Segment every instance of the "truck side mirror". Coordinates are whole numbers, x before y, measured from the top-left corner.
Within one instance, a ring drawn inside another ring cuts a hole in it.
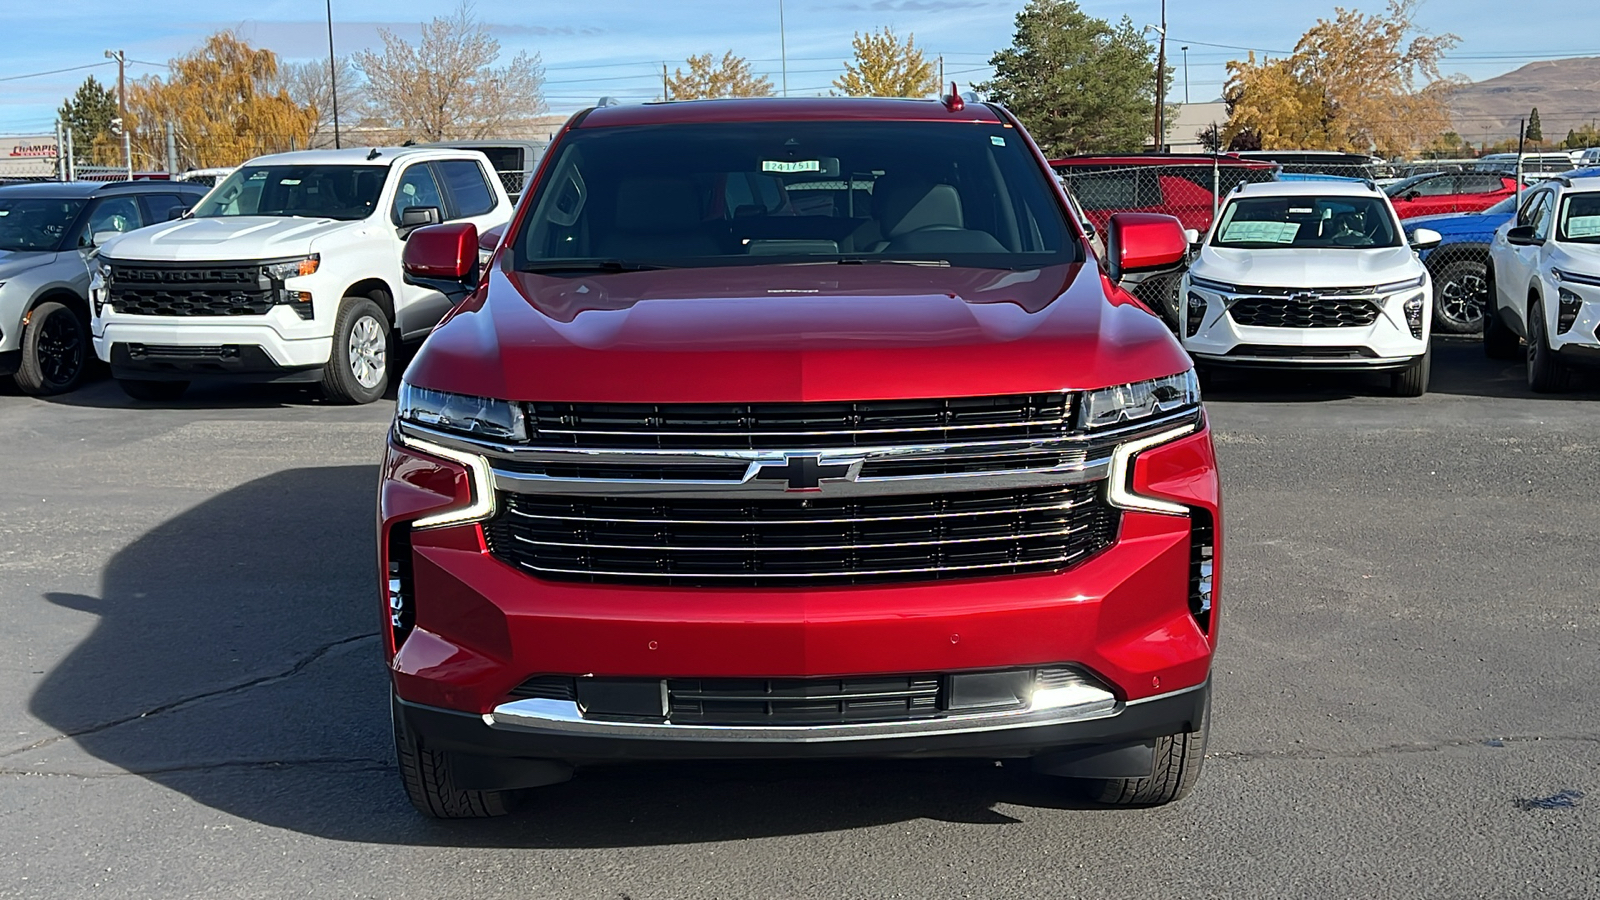
[[[1189,244],[1181,222],[1173,216],[1151,213],[1119,213],[1109,218],[1107,239],[1108,275],[1114,283],[1131,274],[1178,268],[1187,260]]]
[[[447,224],[418,227],[410,236],[403,251],[402,262],[404,278],[407,283],[438,290],[457,303],[477,287],[479,276],[479,235],[475,224],[466,221]],[[428,207],[415,209],[430,209],[437,213],[437,208]]]

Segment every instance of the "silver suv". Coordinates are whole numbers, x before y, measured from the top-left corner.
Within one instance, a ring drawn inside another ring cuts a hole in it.
[[[90,275],[87,260],[97,234],[120,233],[177,217],[205,195],[204,185],[162,181],[132,182],[48,182],[0,187],[0,377],[12,376],[20,390],[35,395],[57,394],[78,387],[93,356],[90,340],[88,294]]]

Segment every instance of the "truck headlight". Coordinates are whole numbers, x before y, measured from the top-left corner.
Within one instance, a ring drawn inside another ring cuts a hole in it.
[[[520,441],[527,440],[527,429],[521,405],[502,400],[464,395],[416,387],[402,380],[398,392],[397,419],[465,436]]]
[[[1085,395],[1080,408],[1079,427],[1094,430],[1150,418],[1200,404],[1200,387],[1193,368],[1175,375],[1096,390]]]
[[[269,278],[278,281],[282,281],[288,278],[307,276],[316,273],[320,265],[320,254],[312,254],[301,258],[268,264],[263,267]]]

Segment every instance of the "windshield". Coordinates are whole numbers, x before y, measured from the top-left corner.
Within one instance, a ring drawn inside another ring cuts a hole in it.
[[[1480,215],[1495,215],[1510,214],[1515,212],[1518,200],[1518,196],[1514,194],[1498,202],[1484,210]]]
[[[18,252],[55,250],[87,201],[81,199],[21,198],[0,198],[0,250]]]
[[[1438,173],[1426,173],[1426,174],[1410,176],[1383,188],[1384,192],[1391,197],[1396,197],[1412,186]]]
[[[1568,242],[1591,244],[1600,244],[1600,192],[1569,194],[1563,200],[1561,216],[1559,222],[1559,239]]]
[[[1377,196],[1282,196],[1235,199],[1223,210],[1211,246],[1231,248],[1274,249],[1314,248],[1321,249],[1364,249],[1401,246],[1400,233],[1386,202]]]
[[[511,243],[517,268],[555,272],[565,269],[886,262],[1019,269],[1079,261],[1079,243],[1048,175],[1014,129],[997,124],[910,122],[788,122],[667,125],[580,129],[569,134],[539,187],[532,213]]]
[[[246,166],[236,171],[206,196],[193,210],[193,217],[254,216],[281,216],[357,220],[367,218],[376,208],[388,168],[383,166],[311,165],[273,165],[269,166]]]

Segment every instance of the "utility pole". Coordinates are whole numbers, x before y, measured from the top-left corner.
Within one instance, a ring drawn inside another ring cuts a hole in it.
[[[337,79],[338,73],[334,49],[333,24],[331,9],[331,0],[326,0],[330,72],[330,86],[332,97],[332,111],[335,145],[335,149],[341,149],[340,127],[339,123],[337,93]]]
[[[1185,93],[1185,104],[1190,104],[1189,83],[1189,69],[1187,63],[1187,52],[1189,48],[1186,44],[1180,48],[1183,54],[1184,79]]]
[[[784,5],[783,0],[779,0],[780,34],[780,51],[782,79],[781,80],[783,96],[788,97],[786,51],[786,35],[784,23]]]
[[[1166,16],[1166,0],[1162,0],[1161,5],[1160,37],[1156,73],[1156,95],[1157,99],[1155,117],[1156,128],[1155,137],[1156,152],[1162,152],[1165,146],[1165,46],[1167,25]]]
[[[667,65],[664,61],[662,67],[663,93],[663,101],[670,101],[670,90]]]
[[[104,54],[107,59],[114,59],[118,65],[118,119],[116,123],[122,137],[125,166],[128,180],[133,181],[133,171],[131,153],[131,139],[127,125],[125,78],[125,52],[121,50],[107,50]]]

